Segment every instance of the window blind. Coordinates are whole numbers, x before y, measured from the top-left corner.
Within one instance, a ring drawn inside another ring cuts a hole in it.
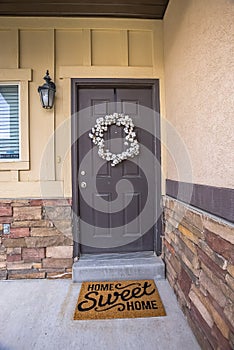
[[[19,140],[19,85],[0,85],[0,160],[9,159],[20,159]]]

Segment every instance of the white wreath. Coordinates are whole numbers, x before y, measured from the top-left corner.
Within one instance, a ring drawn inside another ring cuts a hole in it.
[[[132,119],[127,115],[115,113],[104,117],[97,118],[96,123],[89,134],[89,136],[94,144],[98,146],[98,155],[103,159],[111,162],[111,166],[114,166],[128,158],[132,158],[139,154],[139,144],[136,138],[136,133],[132,130],[134,130],[134,125]],[[124,131],[126,135],[124,143],[125,146],[130,146],[126,150],[121,153],[115,154],[111,152],[107,149],[105,149],[105,142],[103,136],[107,130],[109,125],[110,126],[114,124],[120,126],[124,126]]]

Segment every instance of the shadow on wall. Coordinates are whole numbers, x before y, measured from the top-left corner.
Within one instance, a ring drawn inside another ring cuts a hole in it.
[[[173,47],[178,45],[176,38],[180,37],[179,36],[178,33],[183,25],[182,25],[186,18],[186,13],[188,12],[188,8],[191,7],[191,2],[193,1],[183,0],[179,0],[180,4],[180,6],[177,5],[179,4],[175,1],[169,1],[169,3],[163,19],[164,31],[164,44],[166,43],[167,56],[171,55],[170,54],[170,51],[173,51]],[[167,29],[165,25],[165,23],[167,20],[170,15],[170,34],[171,33],[173,33],[173,36],[169,35],[167,35]],[[173,16],[171,16],[172,12]]]

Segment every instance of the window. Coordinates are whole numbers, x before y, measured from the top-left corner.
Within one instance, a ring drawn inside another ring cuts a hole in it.
[[[29,157],[29,122],[28,124],[29,116],[29,83],[32,79],[32,73],[31,69],[0,69],[0,170],[27,170],[30,168]]]
[[[0,161],[13,160],[20,160],[20,146],[19,139],[20,141],[19,120],[19,84],[14,84],[4,85],[0,84]]]

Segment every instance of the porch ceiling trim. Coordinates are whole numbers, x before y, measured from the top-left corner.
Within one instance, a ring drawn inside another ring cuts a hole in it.
[[[20,1],[16,0],[2,0],[0,8],[0,16],[59,16],[57,17],[65,16],[78,17],[82,16],[89,17],[113,17],[132,18],[155,19],[162,19],[166,10],[169,0],[70,0],[66,1],[62,0],[24,0]]]

